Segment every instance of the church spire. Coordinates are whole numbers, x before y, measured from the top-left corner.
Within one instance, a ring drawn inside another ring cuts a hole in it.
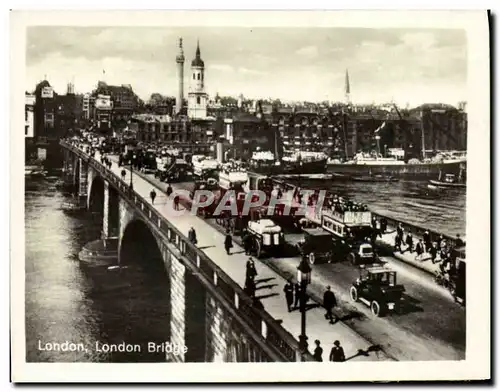
[[[195,58],[192,62],[192,66],[205,68],[204,67],[204,63],[202,59],[201,60],[201,55],[199,43],[199,39],[198,38],[196,51]]]
[[[345,93],[346,103],[350,103],[350,85],[349,78],[348,69],[346,69],[345,80]]]

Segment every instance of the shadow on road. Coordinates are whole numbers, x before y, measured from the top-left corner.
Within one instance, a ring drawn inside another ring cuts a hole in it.
[[[266,289],[270,289],[276,286],[278,286],[278,284],[267,284],[269,285],[264,285],[256,288],[256,290]]]
[[[344,322],[352,320],[363,320],[365,317],[366,316],[362,313],[358,311],[354,310],[350,311],[347,314],[340,317],[340,321]]]
[[[256,300],[259,300],[275,296],[277,296],[280,294],[276,293],[271,293],[269,294],[258,296],[255,297]]]
[[[269,278],[256,279],[255,281],[255,284],[264,283],[268,282],[272,280],[276,279],[276,277],[271,277]]]
[[[347,361],[359,356],[364,356],[368,357],[369,356],[371,352],[373,352],[378,355],[379,354],[377,353],[382,351],[382,347],[379,345],[373,345],[369,347],[365,350],[361,349],[359,349],[357,353],[345,359],[345,361]]]
[[[203,250],[211,248],[213,248],[216,246],[214,245],[208,245],[206,246],[198,247],[199,250]]]

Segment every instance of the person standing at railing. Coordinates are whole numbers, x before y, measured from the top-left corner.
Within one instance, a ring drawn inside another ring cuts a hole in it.
[[[121,172],[121,177],[123,181],[125,180],[126,172],[123,168]]]
[[[411,231],[408,231],[407,237],[406,238],[406,242],[409,252],[412,253],[413,251],[413,239]]]
[[[425,247],[425,251],[428,252],[429,252],[432,246],[431,240],[430,237],[429,231],[426,230],[423,235],[423,240]]]

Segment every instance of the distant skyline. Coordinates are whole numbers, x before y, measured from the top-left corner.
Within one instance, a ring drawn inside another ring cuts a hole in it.
[[[284,100],[331,101],[344,101],[345,71],[349,70],[351,102],[356,103],[381,103],[393,100],[400,105],[442,102],[455,105],[460,101],[466,101],[467,67],[467,45],[465,31],[442,29],[374,29],[346,28],[260,28],[205,27],[197,28],[119,27],[70,27],[39,26],[28,28],[26,59],[26,90],[30,91],[45,77],[59,94],[65,94],[67,83],[74,81],[76,92],[91,92],[99,79],[114,85],[129,84],[144,101],[154,92],[175,97],[177,89],[176,58],[179,37],[183,38],[185,61],[185,93],[189,91],[190,82],[189,71],[195,53],[197,38],[200,42],[201,56],[205,63],[205,89],[213,99],[215,94],[236,96],[241,94],[249,98],[271,98]]]

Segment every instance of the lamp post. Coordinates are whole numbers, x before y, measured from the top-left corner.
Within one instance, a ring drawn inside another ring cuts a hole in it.
[[[130,183],[129,187],[132,192],[133,188],[133,155],[132,158],[130,160]]]
[[[304,355],[307,351],[308,347],[306,331],[306,292],[307,286],[311,281],[311,275],[312,269],[309,264],[305,255],[302,255],[302,259],[297,269],[297,281],[300,285],[301,289],[300,307],[301,315],[301,334],[299,337],[299,346],[302,353],[302,361],[304,361]]]

